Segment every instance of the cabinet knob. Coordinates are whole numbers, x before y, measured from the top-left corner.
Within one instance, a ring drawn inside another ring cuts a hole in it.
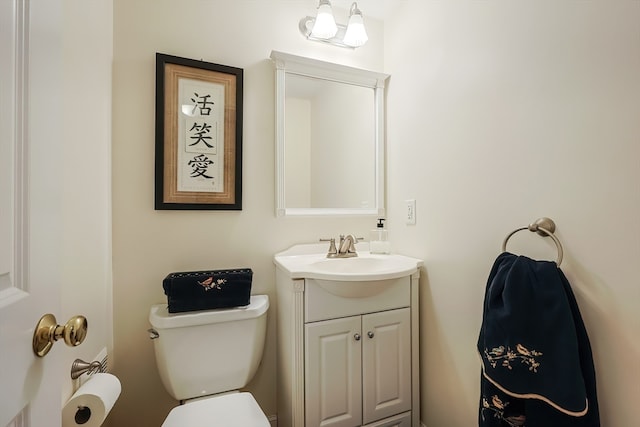
[[[369,338],[373,338],[374,337],[374,333],[373,331],[369,331],[367,334],[367,335]]]
[[[354,333],[354,339],[357,341],[359,341],[361,338],[360,334],[356,333],[355,335]]]

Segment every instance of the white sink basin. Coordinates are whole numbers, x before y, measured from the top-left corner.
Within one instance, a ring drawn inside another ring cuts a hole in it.
[[[360,243],[356,245],[357,257],[347,258],[326,258],[327,244],[298,245],[276,255],[274,259],[276,266],[286,272],[291,279],[305,278],[326,280],[355,282],[387,280],[407,276],[415,273],[422,264],[421,260],[396,254],[383,255],[370,253],[360,248],[368,248],[367,244]]]

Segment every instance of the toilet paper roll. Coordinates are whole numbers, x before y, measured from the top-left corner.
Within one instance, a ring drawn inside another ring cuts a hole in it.
[[[105,373],[97,373],[90,376],[90,379],[77,390],[65,405],[62,412],[62,427],[80,426],[87,427],[100,427],[121,393],[121,384],[117,377],[111,374]]]

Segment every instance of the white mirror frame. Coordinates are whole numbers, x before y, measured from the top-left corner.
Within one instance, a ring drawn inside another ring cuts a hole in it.
[[[293,55],[272,50],[271,57],[275,65],[276,105],[276,216],[343,216],[362,215],[383,217],[385,213],[384,203],[385,165],[384,160],[385,146],[384,142],[385,132],[385,95],[384,90],[386,81],[389,75]],[[285,90],[287,73],[371,88],[374,92],[375,130],[375,206],[370,208],[287,208],[285,194]]]

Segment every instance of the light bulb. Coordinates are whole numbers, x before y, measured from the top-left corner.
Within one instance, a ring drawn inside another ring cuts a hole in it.
[[[311,32],[311,36],[323,39],[329,39],[335,36],[338,30],[331,8],[330,2],[326,0],[321,0],[318,9],[317,15]]]
[[[364,45],[368,41],[368,37],[363,23],[362,17],[358,15],[354,15],[350,18],[349,22],[344,39],[344,44],[354,47],[358,47]]]
[[[361,11],[357,8],[357,4],[354,2],[351,8],[351,13],[346,31],[343,42],[347,45],[353,47],[358,47],[364,45],[368,41],[368,37],[364,25]]]

